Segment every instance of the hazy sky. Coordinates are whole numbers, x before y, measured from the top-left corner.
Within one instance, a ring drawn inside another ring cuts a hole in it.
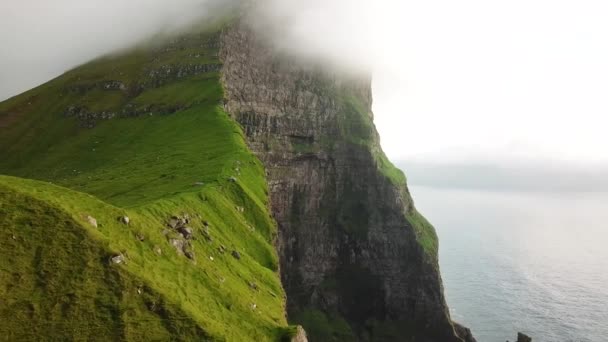
[[[370,1],[356,0],[266,0],[267,4],[260,15],[267,21],[282,27],[278,41],[287,47],[349,67],[371,67],[374,71],[374,110],[385,150],[392,159],[439,161],[503,161],[537,159],[562,160],[574,163],[608,163],[608,119],[608,2],[592,0],[519,0],[501,1],[479,0]],[[160,27],[184,22],[205,11],[208,0],[12,0],[0,1],[0,98],[6,98],[38,84],[104,52],[128,45],[157,31]]]

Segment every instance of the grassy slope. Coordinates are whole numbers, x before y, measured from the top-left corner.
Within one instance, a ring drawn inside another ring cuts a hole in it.
[[[198,34],[174,40],[162,47],[143,48],[89,63],[29,92],[0,104],[0,173],[45,181],[39,182],[9,177],[0,177],[1,231],[0,300],[25,308],[22,314],[48,321],[51,327],[43,335],[61,339],[79,334],[69,329],[80,329],[102,339],[124,338],[139,341],[138,334],[149,334],[146,339],[163,339],[170,332],[175,338],[204,337],[228,341],[259,340],[276,340],[287,331],[284,313],[284,295],[277,272],[278,262],[272,243],[277,230],[267,210],[267,193],[263,167],[247,148],[240,128],[221,110],[222,90],[217,72],[208,72],[178,77],[173,75],[159,83],[151,76],[151,71],[219,63],[213,43],[213,35]],[[176,252],[163,233],[168,217],[183,213],[190,214],[197,239],[193,242],[194,262]],[[79,119],[63,115],[69,106],[85,107],[91,112],[128,112],[134,108],[153,108],[148,114],[97,121],[94,128],[82,128]],[[0,331],[16,331],[25,322],[4,309],[0,314]],[[155,298],[163,304],[152,305],[134,295],[134,286],[145,288],[144,294]],[[126,265],[107,265],[108,256],[122,252],[129,258]],[[129,89],[102,90],[98,83],[119,80]],[[210,223],[211,243],[202,236],[203,220]],[[172,114],[161,114],[153,109],[169,106],[182,109]],[[133,222],[128,227],[118,222],[117,216],[128,215]],[[67,294],[70,299],[68,316],[60,309]],[[89,214],[101,224],[96,230],[85,219]],[[40,284],[48,278],[54,282],[52,291]],[[243,257],[238,261],[229,254],[231,250],[238,250]],[[225,254],[218,251],[220,244],[229,248]],[[143,91],[134,91],[141,83],[146,85]],[[161,247],[162,255],[155,254],[156,247]],[[12,247],[24,252],[13,254]],[[237,183],[227,180],[237,176]],[[45,261],[42,266],[32,260]],[[142,243],[137,235],[146,237]],[[46,245],[45,238],[54,242]]]
[[[179,338],[190,339],[206,336],[195,321],[186,315],[178,306],[170,304],[165,297],[146,285],[146,281],[131,274],[122,267],[112,266],[108,262],[112,252],[95,235],[103,234],[88,228],[59,207],[14,188],[29,188],[35,185],[46,196],[51,194],[45,191],[48,185],[17,179],[2,177],[0,184],[0,282],[0,316],[2,320],[0,327],[0,339],[10,341],[34,341],[43,338],[55,340],[143,340]],[[65,194],[90,201],[93,199],[61,191]]]

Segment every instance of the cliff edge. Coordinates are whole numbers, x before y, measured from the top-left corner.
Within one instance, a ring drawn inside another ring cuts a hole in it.
[[[0,334],[12,340],[66,340],[91,339],[132,341],[151,340],[272,341],[474,341],[469,330],[452,322],[444,298],[437,258],[437,238],[433,227],[416,211],[406,185],[405,175],[391,164],[382,151],[373,121],[370,76],[346,74],[295,58],[273,48],[243,20],[219,22],[191,32],[159,39],[86,63],[30,91],[0,103],[0,175],[0,196]]]
[[[225,111],[241,124],[251,149],[264,162],[269,183],[271,211],[279,226],[278,246],[282,282],[288,297],[288,314],[291,320],[303,325],[312,341],[348,340],[379,341],[474,341],[469,329],[453,325],[445,302],[437,258],[437,238],[433,227],[416,211],[403,174],[390,163],[381,150],[378,134],[373,123],[371,85],[370,77],[355,76],[326,70],[320,65],[311,64],[280,52],[264,41],[243,20],[223,30],[220,40],[220,58],[222,62],[222,80],[225,91]]]

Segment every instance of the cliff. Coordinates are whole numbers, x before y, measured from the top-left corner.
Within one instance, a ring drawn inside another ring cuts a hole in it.
[[[416,211],[406,185],[405,176],[385,158],[372,119],[370,77],[332,71],[274,50],[241,20],[163,39],[87,63],[43,85],[0,104],[0,175],[0,195],[0,334],[16,341],[45,339],[286,341],[354,341],[473,341],[470,331],[452,322],[444,299],[437,259],[437,240],[433,227]]]
[[[287,292],[289,318],[304,325],[312,340],[326,340],[460,341],[456,331],[468,340],[473,340],[467,329],[460,327],[455,331],[445,302],[437,259],[437,238],[433,228],[416,210],[407,188],[405,176],[388,161],[381,149],[373,121],[370,76],[356,76],[329,70],[281,53],[259,38],[244,21],[224,30],[221,37],[222,80],[225,90],[225,110],[243,127],[250,147],[265,165],[269,184],[271,211],[279,226],[277,246],[280,258],[282,284]]]

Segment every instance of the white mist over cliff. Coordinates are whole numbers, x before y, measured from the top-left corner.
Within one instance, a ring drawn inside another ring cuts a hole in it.
[[[506,2],[432,0],[428,1],[364,0],[257,0],[259,7],[254,14],[272,34],[274,43],[292,52],[345,68],[373,70],[376,123],[383,139],[383,146],[391,158],[425,161],[489,161],[496,162],[552,160],[581,164],[608,163],[606,125],[608,82],[608,20],[608,4],[598,0],[573,1],[517,0]],[[77,1],[73,0],[6,0],[0,6],[0,98],[9,97],[45,81],[76,65],[107,52],[128,46],[161,30],[182,25],[213,10],[213,6],[227,2],[216,0],[104,0]]]
[[[608,93],[608,32],[608,3],[595,0],[574,1],[520,0],[505,2],[490,2],[479,0],[381,1],[345,0],[323,1],[269,0],[270,6],[263,10],[268,22],[280,25],[276,39],[281,44],[304,55],[313,56],[350,68],[371,67],[374,72],[374,89],[376,121],[383,138],[383,145],[391,158],[460,162],[479,161],[498,162],[551,160],[579,164],[608,162],[605,114],[608,110],[604,95]]]
[[[6,0],[0,2],[0,45],[2,49],[0,56],[0,101],[36,86],[78,65],[104,54],[131,46],[162,31],[178,29],[204,17],[210,13],[221,10],[237,2],[237,0],[120,0]]]

